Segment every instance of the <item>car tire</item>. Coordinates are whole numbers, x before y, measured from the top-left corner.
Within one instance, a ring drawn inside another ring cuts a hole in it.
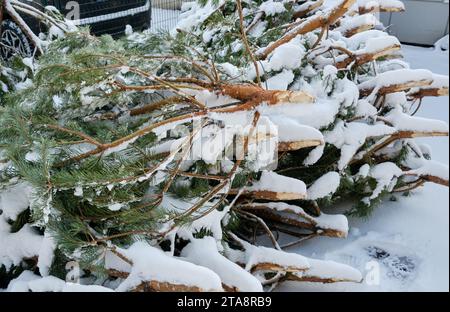
[[[18,55],[22,57],[29,57],[33,55],[33,50],[32,45],[30,41],[21,28],[12,20],[7,19],[2,22],[1,26],[0,43],[0,58],[5,61],[10,61],[14,56]]]

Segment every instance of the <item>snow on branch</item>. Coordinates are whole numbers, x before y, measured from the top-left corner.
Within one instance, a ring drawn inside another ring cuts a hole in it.
[[[434,82],[433,75],[430,71],[419,69],[415,70],[407,69],[400,69],[381,73],[372,79],[362,83],[359,86],[361,96],[367,96],[372,99],[376,95],[384,95],[409,90],[418,87],[429,86]]]
[[[245,188],[242,195],[256,199],[260,199],[276,201],[294,200],[305,199],[307,195],[306,185],[300,180],[283,176],[274,172],[264,171],[261,176],[261,178],[250,186]],[[231,190],[231,194],[237,194],[239,190]]]
[[[287,274],[284,279],[288,281],[304,282],[327,283],[349,282],[353,282],[358,283],[362,282],[363,278],[362,274],[357,270],[349,266],[334,262],[335,261],[328,261],[309,259],[308,260],[311,266],[309,269],[304,272],[300,273],[295,273]]]
[[[398,0],[358,0],[357,5],[358,3],[358,8],[359,14],[371,13],[384,12],[390,12],[394,13],[401,12],[405,11],[405,7],[404,3]]]
[[[257,56],[262,60],[267,58],[275,49],[284,44],[292,40],[299,35],[303,35],[312,31],[319,28],[323,28],[329,26],[333,24],[343,15],[344,15],[355,2],[357,0],[341,0],[336,6],[328,9],[323,12],[318,12],[314,15],[308,18],[299,25],[295,27],[287,33],[282,37],[257,53]]]
[[[117,251],[129,260],[128,268],[125,272],[127,276],[123,283],[118,286],[117,291],[128,291],[141,292],[150,290],[159,292],[170,291],[223,291],[222,284],[219,276],[209,269],[195,265],[167,255],[162,251],[143,242],[134,243],[129,249]],[[111,260],[107,268],[119,271],[127,267],[123,260],[115,258],[115,260]]]
[[[340,26],[334,30],[341,32],[345,37],[350,37],[355,35],[355,34],[363,32],[374,28],[380,24],[379,20],[372,14],[365,14],[363,15],[349,16],[345,18],[341,21]]]
[[[309,214],[301,207],[284,203],[251,203],[253,204],[242,205],[238,208],[249,211],[275,222],[292,226],[296,228],[310,230],[312,235],[325,236],[343,238],[347,237],[349,228],[348,222],[346,217],[342,215],[329,215],[322,213],[317,217],[312,216]]]
[[[433,74],[433,83],[430,85],[411,89],[408,93],[408,97],[414,99],[420,99],[424,97],[430,96],[434,97],[441,96],[449,96],[449,77],[443,75]]]
[[[217,247],[217,243],[211,236],[200,240],[198,239],[191,241],[189,245],[183,249],[181,256],[185,258],[189,261],[196,264],[210,269],[217,273],[222,280],[225,291],[242,292],[259,292],[263,290],[261,282],[248,272],[238,265],[232,262],[219,253]]]
[[[11,283],[11,288],[35,291],[97,290],[136,291],[263,291],[285,281],[329,283],[334,282],[361,282],[362,274],[346,265],[309,258],[282,250],[318,236],[346,238],[350,225],[346,215],[322,213],[322,208],[333,209],[338,200],[356,199],[359,203],[349,211],[365,217],[385,195],[413,190],[429,181],[448,186],[448,167],[430,160],[431,152],[414,141],[417,137],[448,136],[447,123],[418,117],[411,111],[422,97],[448,95],[448,78],[423,70],[413,70],[400,58],[400,40],[382,31],[375,13],[401,11],[404,6],[397,0],[282,1],[250,1],[199,1],[185,5],[178,30],[168,34],[130,31],[119,41],[105,36],[99,40],[78,30],[48,47],[34,66],[29,59],[23,59],[24,70],[0,69],[2,93],[20,90],[0,99],[0,265],[20,267],[24,259],[38,266],[40,277],[27,273]],[[72,286],[48,275],[52,264],[64,265],[76,263],[108,287]],[[11,0],[18,11],[38,16],[33,7]],[[278,231],[296,240],[282,246]],[[23,79],[11,89],[9,77],[13,73]],[[262,234],[266,234],[274,248],[263,246]],[[60,21],[50,12],[46,12],[51,23]],[[261,48],[254,59],[252,48]],[[54,257],[57,252],[65,257]]]

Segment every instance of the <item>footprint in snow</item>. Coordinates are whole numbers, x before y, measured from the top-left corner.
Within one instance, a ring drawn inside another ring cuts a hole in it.
[[[384,235],[372,232],[350,243],[342,249],[340,249],[326,255],[326,259],[344,262],[357,268],[363,273],[369,274],[369,271],[374,267],[367,264],[376,263],[380,272],[380,288],[385,289],[396,288],[393,286],[406,287],[414,281],[418,272],[420,263],[420,257],[414,252],[414,248],[408,246],[408,242],[402,237],[398,235]]]
[[[376,260],[380,262],[386,267],[387,271],[387,276],[396,279],[401,280],[405,280],[409,279],[413,277],[417,266],[416,259],[410,256],[398,255],[392,255],[387,251],[379,247],[375,246],[370,246],[366,248],[366,250],[369,256]]]

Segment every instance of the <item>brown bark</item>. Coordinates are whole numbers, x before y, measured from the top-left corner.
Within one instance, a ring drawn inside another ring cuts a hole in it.
[[[344,36],[348,38],[356,34],[369,30],[373,29],[376,26],[373,24],[363,24],[365,25],[360,25],[356,27],[349,29],[348,30],[344,32]]]
[[[238,85],[232,84],[225,84],[220,87],[220,92],[223,94],[243,102],[252,103],[253,105],[260,104],[264,102],[270,105],[275,105],[281,103],[313,103],[315,99],[310,95],[305,92],[299,91],[288,91],[270,90],[266,90],[258,86],[253,85],[249,84]]]
[[[408,94],[408,97],[414,99],[420,99],[424,97],[431,97],[448,96],[449,94],[449,90],[448,86],[443,88],[421,88],[418,90]]]
[[[449,181],[441,178],[439,177],[434,176],[430,175],[424,175],[420,177],[422,178],[430,182],[431,182],[445,186],[449,187]]]
[[[359,13],[360,15],[370,13],[393,13],[404,12],[405,10],[401,8],[396,7],[392,7],[380,5],[379,6],[366,8],[367,7],[359,7]]]
[[[286,281],[305,282],[319,283],[328,284],[342,282],[355,282],[355,281],[347,279],[329,278],[325,278],[314,276],[308,275],[308,271],[307,271],[302,275],[292,274],[288,274],[282,279]]]
[[[434,176],[429,174],[426,174],[422,175],[416,175],[423,180],[448,187],[449,187],[449,181],[437,176]],[[405,174],[408,176],[417,176],[414,174]]]
[[[329,13],[325,15],[321,15],[313,16],[307,19],[302,23],[298,26],[294,28],[287,33],[281,38],[268,46],[261,52],[257,55],[260,60],[264,60],[276,49],[282,45],[289,42],[299,35],[303,35],[315,30],[321,28],[329,26],[333,24],[342,16],[346,13],[355,2],[357,0],[343,0],[340,4],[333,8]]]
[[[339,69],[347,68],[353,61],[357,67],[371,62],[391,54],[392,53],[401,49],[401,45],[393,45],[389,47],[382,50],[371,53],[369,53],[358,55],[351,54],[344,60],[337,63],[336,66]]]
[[[354,159],[350,164],[360,163],[366,160],[377,152],[390,145],[396,141],[404,139],[420,138],[425,137],[444,137],[450,134],[447,132],[443,132],[433,131],[429,132],[421,131],[400,131],[395,133],[388,137],[383,141],[371,147],[367,152],[363,158],[359,159]]]
[[[177,96],[173,96],[175,97],[170,97],[157,102],[152,103],[148,105],[146,105],[142,107],[136,108],[130,111],[130,115],[132,116],[136,116],[150,113],[165,106],[173,104],[182,103],[186,101],[188,101],[185,97]]]
[[[427,86],[431,85],[433,81],[431,80],[414,80],[416,81],[411,81],[404,83],[398,84],[394,84],[387,86],[381,87],[378,91],[378,95],[382,96],[388,94],[409,90],[413,88]],[[370,89],[360,89],[360,93],[361,97],[366,97],[370,95],[373,91],[374,89],[372,88]]]
[[[278,264],[272,263],[258,263],[251,268],[252,273],[260,271],[281,272],[297,273],[302,272],[306,270],[306,268],[304,268],[293,266],[282,266]]]
[[[310,1],[310,5],[305,8],[305,9],[295,12],[293,17],[295,18],[293,19],[303,18],[311,12],[316,9],[323,5],[324,1],[325,0],[318,0],[316,1]]]
[[[144,282],[132,290],[132,292],[188,292],[206,292],[208,291],[195,286],[190,286],[179,284],[173,284],[165,282],[151,281],[147,281],[149,282]]]
[[[277,201],[282,201],[299,200],[306,199],[307,194],[293,193],[286,192],[286,193],[279,192],[265,191],[243,191],[242,196],[260,200]],[[239,193],[239,190],[233,189],[234,190],[230,190],[229,194],[231,195],[235,195]]]
[[[225,284],[222,284],[222,286],[225,292],[235,293],[236,292],[240,292],[238,288],[237,290],[237,288],[233,286],[229,286]]]
[[[278,148],[279,152],[283,152],[296,151],[305,148],[316,147],[324,144],[324,142],[319,140],[305,140],[303,141],[283,142],[279,143],[279,144]]]
[[[152,282],[143,283],[133,290],[136,292],[170,292],[174,291],[179,292],[203,292],[197,287],[191,287],[183,285],[177,285],[166,283]],[[126,279],[129,275],[129,273],[119,271],[112,269],[108,270],[108,275],[115,278],[119,278]],[[225,284],[221,284],[225,292],[239,292],[240,290],[233,286],[229,286]]]
[[[305,229],[322,236],[341,238],[346,238],[348,234],[334,229],[324,229],[320,227],[314,219],[314,218],[306,214],[298,214],[293,211],[287,210],[282,213],[273,210],[267,207],[263,204],[252,204],[248,205],[241,206],[238,208],[248,211],[250,211],[256,215],[258,215],[265,219],[269,220],[283,224],[296,227],[298,228]]]

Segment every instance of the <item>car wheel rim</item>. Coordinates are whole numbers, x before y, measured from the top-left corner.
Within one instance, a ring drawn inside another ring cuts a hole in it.
[[[1,55],[5,60],[9,60],[15,55],[27,56],[27,52],[25,46],[22,41],[19,35],[12,31],[7,29],[1,34]]]

